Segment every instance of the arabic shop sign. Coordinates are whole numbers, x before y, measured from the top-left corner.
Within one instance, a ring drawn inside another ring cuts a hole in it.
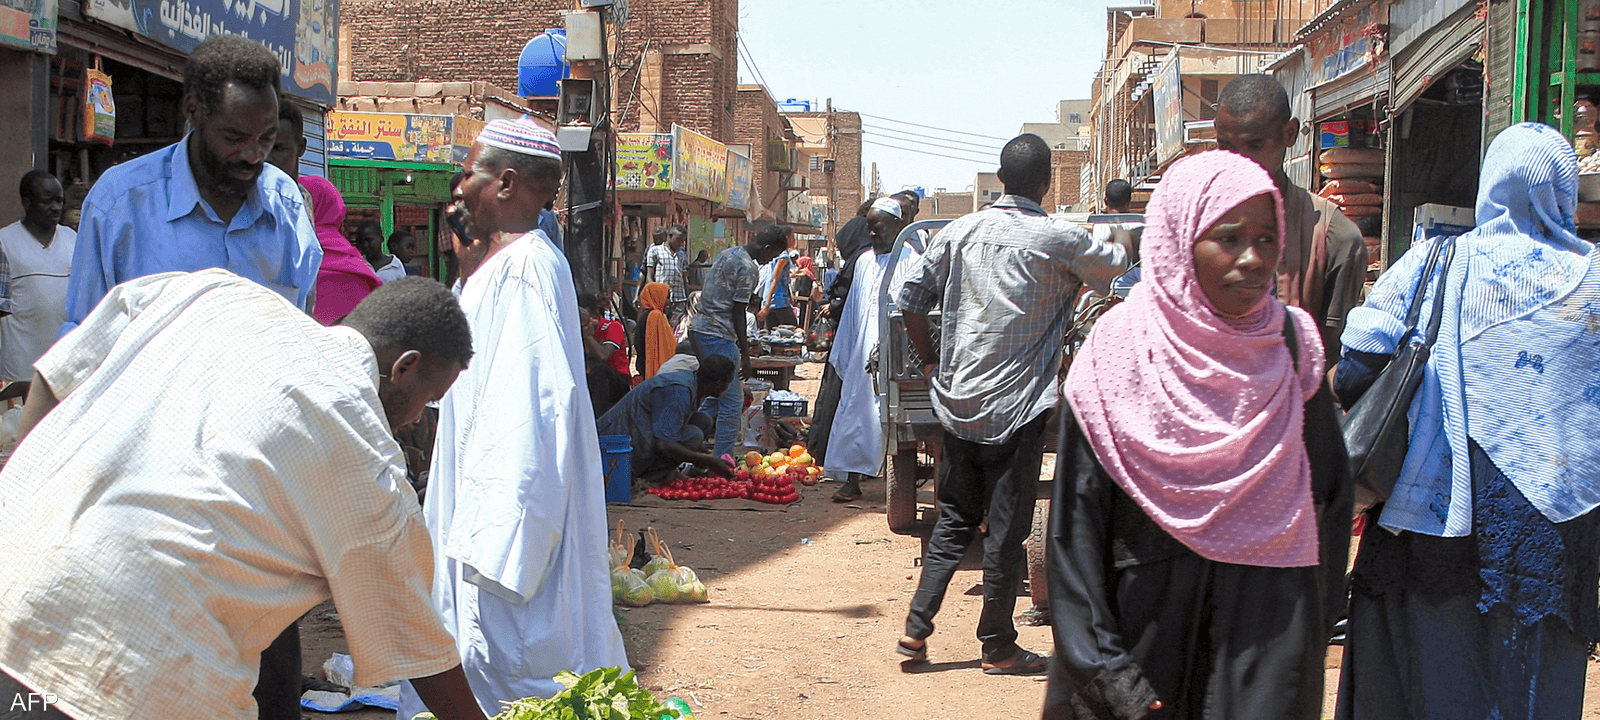
[[[615,162],[615,179],[617,190],[669,190],[672,186],[673,152],[672,136],[668,134],[638,133],[619,133],[616,137]]]
[[[0,47],[55,54],[57,47],[56,40],[58,17],[58,0],[7,0],[0,3]]]
[[[672,182],[673,190],[682,194],[706,199],[719,203],[725,200],[727,192],[726,168],[728,151],[726,145],[681,126],[673,124],[673,158],[674,176]]]
[[[84,0],[84,13],[99,21],[125,28],[186,54],[197,45],[213,35],[236,34],[260,42],[279,57],[284,72],[283,83],[285,91],[328,105],[334,104],[338,21],[338,0]]]
[[[753,161],[739,154],[730,148],[727,152],[726,163],[727,189],[723,205],[729,207],[747,211],[752,209]]]
[[[1156,128],[1157,161],[1162,163],[1184,152],[1183,135],[1184,119],[1182,103],[1183,99],[1183,89],[1180,65],[1179,50],[1175,48],[1155,74],[1155,78],[1151,92]]]
[[[481,121],[446,115],[423,115],[388,113],[332,112],[327,115],[326,136],[326,149],[329,156],[363,159],[425,162],[447,164],[464,162],[476,135],[484,127]]]

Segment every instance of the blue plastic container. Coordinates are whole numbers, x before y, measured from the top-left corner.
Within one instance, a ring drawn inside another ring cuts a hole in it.
[[[518,95],[524,97],[559,97],[559,81],[570,74],[570,66],[565,60],[566,37],[564,29],[548,29],[543,33],[530,40],[520,53],[518,64]]]
[[[609,503],[631,503],[631,437],[627,435],[600,435],[599,441],[602,458],[602,465],[606,480],[605,500]]]

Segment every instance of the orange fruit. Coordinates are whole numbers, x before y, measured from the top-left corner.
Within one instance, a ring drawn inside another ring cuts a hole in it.
[[[803,445],[795,444],[789,448],[788,455],[791,457],[798,457],[806,453],[806,449]]]
[[[762,463],[764,458],[758,451],[749,451],[745,457],[745,461],[748,466],[753,467]]]

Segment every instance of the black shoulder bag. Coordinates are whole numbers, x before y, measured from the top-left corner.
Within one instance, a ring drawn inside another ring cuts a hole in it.
[[[1358,513],[1387,500],[1394,488],[1408,451],[1410,430],[1407,413],[1420,383],[1441,323],[1445,282],[1456,247],[1456,238],[1449,238],[1435,245],[1430,254],[1407,313],[1404,343],[1370,387],[1345,416],[1341,429],[1349,453],[1355,485],[1355,506]],[[1435,298],[1425,338],[1414,337],[1428,281],[1433,272],[1442,251],[1444,255],[1444,267],[1435,283]]]

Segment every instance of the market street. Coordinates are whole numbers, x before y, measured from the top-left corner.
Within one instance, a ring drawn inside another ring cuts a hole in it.
[[[962,720],[973,717],[1028,717],[1035,713],[1044,693],[1043,677],[991,677],[980,673],[974,629],[981,603],[976,570],[959,573],[941,613],[928,665],[903,667],[890,648],[903,629],[905,606],[915,588],[920,540],[888,532],[884,516],[882,483],[869,482],[859,503],[829,503],[834,482],[803,489],[800,503],[757,510],[699,508],[750,505],[736,501],[678,502],[647,498],[648,505],[608,505],[611,526],[621,518],[631,533],[652,525],[671,546],[676,561],[693,568],[712,593],[709,605],[652,605],[642,608],[617,607],[620,627],[641,684],[659,696],[689,699],[698,717],[836,720],[889,717],[911,720]],[[337,622],[322,616],[332,608],[326,603],[309,613],[302,625],[305,673],[319,676],[329,652],[345,652]],[[1331,717],[1338,680],[1338,648],[1330,648],[1323,717]],[[799,367],[793,389],[813,398],[821,364],[809,363]],[[1021,646],[1044,649],[1051,645],[1049,627],[1018,626]],[[387,720],[394,712],[370,708],[336,715],[307,711],[306,717]],[[1600,718],[1600,693],[1587,691],[1584,718]],[[1600,691],[1600,675],[1591,661],[1587,689]],[[1029,606],[1025,593],[1018,601],[1019,610]]]

